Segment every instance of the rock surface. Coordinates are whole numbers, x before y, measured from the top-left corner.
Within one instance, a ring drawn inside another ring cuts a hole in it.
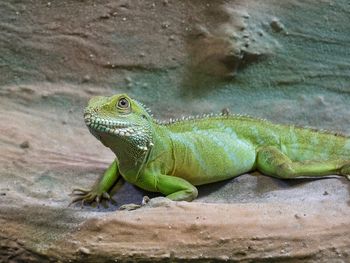
[[[278,122],[312,126],[318,128],[335,130],[349,134],[350,66],[349,44],[350,40],[349,1],[220,1],[1,1],[0,9],[0,141],[0,262],[114,262],[193,262],[231,261],[254,262],[345,262],[350,261],[350,183],[341,177],[318,180],[277,180],[253,172],[228,181],[199,188],[200,196],[194,203],[156,203],[131,212],[116,210],[121,205],[132,202],[139,203],[145,193],[127,184],[114,196],[118,203],[107,208],[69,207],[71,188],[90,186],[114,158],[112,153],[91,136],[83,124],[82,109],[92,95],[126,92],[144,102],[162,119],[204,113],[226,111],[249,114]]]

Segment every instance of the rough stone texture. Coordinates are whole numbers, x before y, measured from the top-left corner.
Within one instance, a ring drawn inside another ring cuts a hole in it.
[[[0,180],[0,262],[38,262],[53,261],[96,262],[100,261],[183,262],[241,261],[248,262],[350,262],[350,184],[342,178],[330,178],[319,180],[278,180],[254,173],[209,186],[200,187],[200,197],[193,203],[176,203],[154,204],[133,212],[117,211],[119,205],[139,201],[145,193],[128,184],[115,195],[117,203],[107,209],[68,207],[71,189],[76,186],[85,187],[91,185],[113,159],[113,155],[89,134],[83,123],[82,109],[92,95],[126,92],[147,104],[159,118],[221,111],[226,108],[231,112],[248,114],[284,123],[293,123],[349,133],[350,65],[350,3],[344,1],[272,1],[199,1],[111,1],[10,1],[0,1]]]

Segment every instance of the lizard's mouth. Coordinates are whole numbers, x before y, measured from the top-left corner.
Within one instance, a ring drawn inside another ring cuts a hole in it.
[[[126,137],[130,136],[135,132],[133,128],[130,127],[130,124],[126,123],[127,122],[121,121],[111,120],[107,118],[103,118],[95,116],[85,111],[84,115],[84,119],[85,123],[91,131],[95,132],[99,132],[120,136],[126,136]]]

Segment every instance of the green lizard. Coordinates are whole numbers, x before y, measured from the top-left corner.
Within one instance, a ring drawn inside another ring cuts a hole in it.
[[[244,116],[225,114],[186,118],[165,123],[155,120],[144,105],[124,94],[107,97],[95,97],[91,99],[84,113],[85,122],[92,134],[115,153],[116,158],[90,190],[80,189],[73,189],[76,196],[72,202],[98,203],[103,199],[110,199],[109,192],[114,185],[120,183],[124,179],[128,182],[148,191],[159,192],[172,200],[179,201],[183,200],[190,201],[196,198],[198,193],[196,186],[220,181],[237,176],[250,171],[257,170],[267,175],[280,178],[316,177],[330,175],[342,175],[350,179],[350,137],[333,134],[326,132],[292,126],[274,124],[267,121]]]

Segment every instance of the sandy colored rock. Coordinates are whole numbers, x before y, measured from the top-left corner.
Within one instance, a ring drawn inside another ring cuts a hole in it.
[[[114,197],[118,203],[107,208],[68,207],[72,187],[89,187],[115,157],[90,134],[83,123],[82,110],[91,96],[126,92],[148,105],[159,119],[163,119],[221,111],[248,114],[277,122],[311,126],[350,134],[349,115],[350,88],[349,83],[350,61],[348,46],[350,39],[347,1],[212,1],[110,1],[101,2],[91,1],[1,1],[0,9],[0,149],[0,262],[114,262],[254,262],[350,262],[350,183],[343,178],[328,178],[320,180],[279,180],[253,173],[227,181],[199,188],[199,198],[193,203],[161,203],[130,212],[116,210],[123,204],[140,203],[145,194],[153,196],[127,184]]]

